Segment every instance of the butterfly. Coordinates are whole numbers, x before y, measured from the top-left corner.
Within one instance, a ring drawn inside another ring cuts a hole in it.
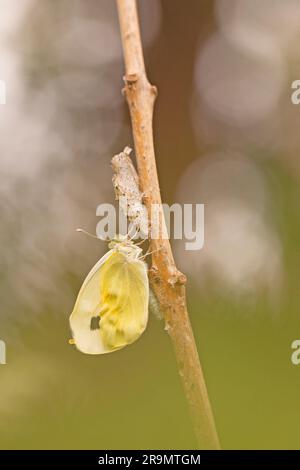
[[[110,250],[96,263],[87,276],[80,290],[72,313],[70,317],[70,325],[74,343],[78,350],[87,354],[103,354],[118,350],[132,343],[138,339],[146,328],[148,319],[149,285],[147,270],[147,266],[143,259],[142,249],[126,236],[118,235],[109,244]]]

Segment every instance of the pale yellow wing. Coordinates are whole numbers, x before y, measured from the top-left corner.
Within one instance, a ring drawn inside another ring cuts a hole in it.
[[[103,343],[107,347],[112,349],[121,348],[133,342],[142,334],[146,327],[148,318],[149,287],[146,264],[140,260],[131,260],[125,255],[119,252],[114,252],[100,269],[100,281],[101,301],[102,305],[100,315],[100,333]]]
[[[70,318],[70,324],[75,344],[80,351],[89,354],[101,354],[115,351],[136,340],[142,333],[146,327],[148,316],[148,309],[149,289],[146,264],[139,260],[130,260],[124,254],[111,250],[96,264],[87,277],[80,291]]]
[[[81,352],[89,354],[101,354],[107,352],[99,333],[99,328],[96,328],[101,306],[100,283],[100,271],[101,267],[106,261],[112,253],[112,249],[98,261],[87,276],[80,290],[72,313],[70,317],[70,325],[75,345]]]

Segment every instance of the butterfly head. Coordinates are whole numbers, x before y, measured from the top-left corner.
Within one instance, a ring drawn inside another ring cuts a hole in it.
[[[142,253],[142,249],[136,245],[134,243],[132,239],[131,239],[127,237],[129,236],[125,235],[118,234],[110,241],[109,245],[108,245],[110,249],[113,249],[122,253],[132,259],[138,259]]]

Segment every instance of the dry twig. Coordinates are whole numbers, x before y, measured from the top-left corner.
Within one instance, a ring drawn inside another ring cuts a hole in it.
[[[173,343],[179,370],[199,445],[201,448],[218,449],[219,443],[208,395],[186,306],[185,287],[186,277],[177,270],[169,241],[160,236],[159,239],[151,239],[151,249],[155,252],[152,256],[152,266],[150,270],[150,280],[164,316],[167,330]],[[138,170],[140,188],[146,206],[151,219],[151,208],[153,204],[161,204],[161,200],[155,159],[152,124],[154,103],[157,92],[156,88],[149,83],[146,75],[135,0],[117,0],[118,9],[126,71],[124,93],[127,100],[130,112]],[[161,214],[162,220],[164,225],[163,213]]]

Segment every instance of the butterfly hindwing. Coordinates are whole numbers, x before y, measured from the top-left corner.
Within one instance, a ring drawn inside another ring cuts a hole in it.
[[[146,327],[148,318],[148,311],[149,291],[146,264],[140,260],[130,260],[123,254],[119,252],[114,252],[102,267],[100,273],[100,287],[102,302],[102,307],[100,315],[100,333],[104,344],[111,348],[120,348],[135,341],[142,333]]]

